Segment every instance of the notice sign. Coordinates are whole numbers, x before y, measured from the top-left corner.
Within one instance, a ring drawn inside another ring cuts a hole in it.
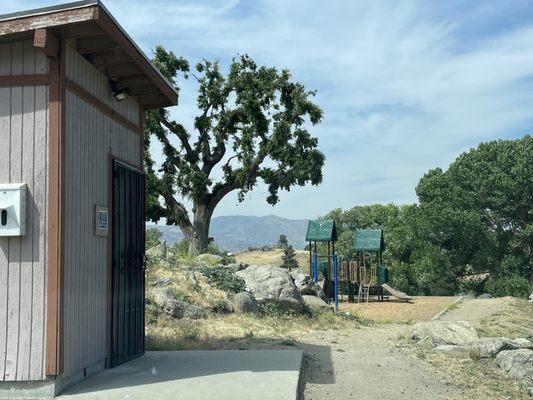
[[[109,229],[109,215],[107,207],[95,206],[95,236],[107,236]]]

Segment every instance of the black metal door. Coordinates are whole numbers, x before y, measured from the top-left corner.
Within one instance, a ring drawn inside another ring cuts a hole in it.
[[[112,337],[110,366],[113,367],[144,354],[144,295],[145,281],[144,268],[145,214],[145,178],[144,174],[116,160],[113,163],[113,197],[112,220]]]

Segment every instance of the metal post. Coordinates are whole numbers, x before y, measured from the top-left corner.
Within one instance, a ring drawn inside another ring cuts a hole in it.
[[[313,272],[313,264],[312,251],[313,251],[312,247],[312,243],[313,242],[309,241],[309,260],[310,276],[312,276]]]
[[[313,255],[313,280],[316,284],[318,280],[318,257],[316,251],[315,251]]]
[[[335,311],[338,312],[338,305],[339,301],[338,296],[338,271],[337,273],[338,267],[338,259],[336,254],[334,253],[332,256],[333,261],[334,277],[334,293],[335,307]]]

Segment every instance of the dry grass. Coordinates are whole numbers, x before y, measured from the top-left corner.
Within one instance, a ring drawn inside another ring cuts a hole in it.
[[[360,326],[360,322],[356,316],[337,315],[331,312],[315,313],[310,315],[292,316],[276,313],[265,316],[257,316],[244,314],[215,314],[211,312],[208,318],[200,320],[173,319],[163,314],[156,315],[146,327],[146,345],[149,350],[217,349],[240,348],[252,345],[256,347],[267,341],[269,347],[290,343],[312,330],[355,329]],[[175,260],[155,263],[147,272],[147,298],[150,299],[151,287],[162,285],[171,289],[175,296],[185,301],[203,306],[209,312],[222,303],[231,304],[233,294],[218,289],[209,283],[207,278],[201,274],[196,274],[197,285],[187,276],[192,273],[186,269],[187,262],[180,263]]]
[[[162,263],[157,266],[148,270],[147,275],[147,297],[150,298],[150,287],[156,283],[164,281],[169,282],[166,286],[170,288],[177,297],[185,301],[199,305],[208,309],[212,308],[221,302],[229,302],[229,294],[214,287],[209,284],[207,278],[201,274],[197,274],[198,284],[193,284],[187,277],[187,271],[175,266],[166,263]]]
[[[480,322],[479,331],[484,336],[505,336],[511,338],[515,338],[524,337],[533,340],[533,304],[523,300],[513,298],[509,298],[508,302],[508,306],[505,311],[499,312],[482,319]]]
[[[317,330],[357,329],[361,324],[355,319],[348,319],[330,312],[309,316],[266,316],[260,317],[251,315],[235,314],[212,316],[202,320],[160,320],[154,325],[148,325],[146,329],[146,345],[149,350],[234,349],[265,346],[271,349],[273,345],[280,344],[285,345],[297,340],[310,331]]]
[[[471,359],[466,355],[450,355],[439,353],[424,349],[410,343],[405,342],[403,346],[410,350],[412,355],[420,359],[425,367],[440,377],[446,382],[460,391],[460,395],[456,399],[467,400],[509,400],[530,399],[527,389],[520,383],[511,379],[500,369],[495,365],[494,360],[475,361]]]
[[[346,312],[355,313],[365,319],[380,322],[413,322],[430,320],[434,316],[457,300],[457,297],[436,297],[415,297],[408,303],[401,301],[395,301],[391,300],[382,302],[372,301],[368,303],[340,303],[340,310]]]
[[[530,399],[527,389],[519,382],[510,378],[500,369],[495,364],[494,359],[473,360],[467,355],[454,355],[434,352],[430,349],[417,345],[404,336],[398,345],[407,352],[421,360],[425,366],[450,384],[461,391],[460,399],[499,400],[507,399],[511,400]],[[526,337],[533,338],[533,306],[525,301],[508,297],[497,299],[491,307],[495,310],[484,317],[476,324],[481,336],[487,336]],[[456,308],[462,312],[460,316],[467,315],[472,307],[479,307],[476,303],[466,301]],[[473,320],[476,316],[474,311]]]
[[[257,251],[237,253],[235,256],[237,262],[245,263],[251,265],[268,265],[281,266],[283,252],[280,248],[268,251]],[[306,271],[309,269],[309,253],[304,250],[295,250],[299,267]]]

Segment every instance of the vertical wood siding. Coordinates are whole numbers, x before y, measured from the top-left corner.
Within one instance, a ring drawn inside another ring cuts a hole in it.
[[[25,182],[28,188],[27,197],[27,227],[25,237],[0,237],[0,381],[40,380],[44,378],[44,337],[45,333],[46,287],[47,194],[48,132],[48,87],[44,86],[0,87],[0,183]],[[33,47],[30,40],[10,43],[0,44],[0,75],[41,74],[48,72],[48,63],[45,55]]]
[[[118,103],[112,96],[109,87],[109,78],[98,70],[71,47],[67,45],[65,53],[66,65],[66,76],[110,107],[115,111],[136,125],[139,125],[139,119],[140,105],[132,98],[128,97],[124,100]]]
[[[66,94],[66,184],[64,290],[64,376],[71,374],[106,358],[108,354],[107,328],[110,309],[108,302],[109,267],[108,262],[108,242],[106,237],[97,237],[94,233],[94,210],[96,205],[111,207],[108,203],[108,186],[110,171],[108,156],[110,152],[133,165],[140,166],[141,138],[105,115],[67,89]],[[107,104],[116,108],[119,104],[110,97],[107,88],[107,78],[74,51],[68,49],[66,60],[67,76],[99,98],[107,99]],[[130,99],[122,111],[126,117],[137,124],[139,120],[139,106]]]

